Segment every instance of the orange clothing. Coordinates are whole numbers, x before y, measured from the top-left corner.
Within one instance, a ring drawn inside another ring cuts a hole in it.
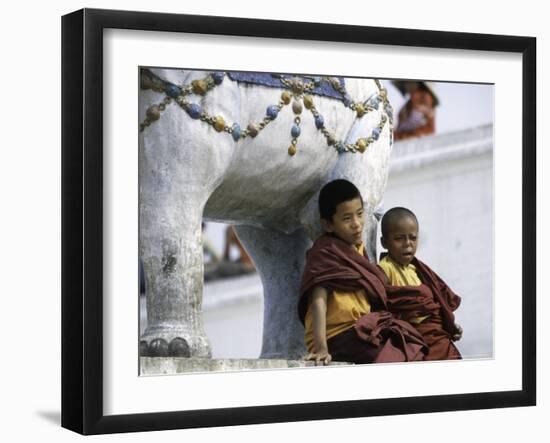
[[[418,89],[411,93],[410,98],[399,112],[398,123],[394,133],[395,140],[400,140],[408,138],[432,134],[435,132],[435,108],[434,97],[428,90]]]

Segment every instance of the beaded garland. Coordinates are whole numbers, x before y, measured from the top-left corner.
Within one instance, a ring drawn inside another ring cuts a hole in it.
[[[249,123],[244,130],[238,122],[227,123],[221,115],[213,116],[208,113],[198,104],[189,101],[187,97],[192,94],[204,96],[212,89],[222,83],[227,73],[219,71],[212,72],[203,79],[193,80],[190,84],[178,86],[161,79],[146,68],[141,70],[140,88],[165,94],[164,99],[158,104],[150,106],[147,110],[145,119],[140,125],[140,132],[159,119],[166,107],[174,101],[193,119],[200,120],[212,126],[216,131],[230,134],[235,142],[249,137],[254,138],[271,122],[276,119],[280,111],[286,106],[290,104],[295,117],[290,133],[291,143],[287,152],[291,156],[296,155],[298,139],[301,133],[301,115],[304,108],[312,114],[316,128],[325,136],[327,145],[335,148],[338,153],[363,153],[371,143],[378,139],[385,124],[390,123],[390,144],[392,139],[393,111],[387,97],[387,93],[378,80],[375,80],[379,93],[363,102],[354,102],[338,79],[330,77],[313,77],[310,82],[298,77],[289,78],[278,76],[284,90],[278,103],[267,106],[265,116],[261,121]],[[326,128],[324,117],[317,111],[311,91],[323,80],[327,82],[340,94],[345,106],[355,112],[357,118],[361,118],[368,113],[378,109],[382,103],[385,114],[381,114],[380,120],[369,136],[360,138],[352,144],[337,140],[336,136]]]

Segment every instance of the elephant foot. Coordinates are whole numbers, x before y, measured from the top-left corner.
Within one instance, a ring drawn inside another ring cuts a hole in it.
[[[158,328],[148,328],[140,339],[139,350],[140,356],[145,357],[181,357],[188,358],[192,357],[211,358],[211,349],[207,338],[203,335],[192,335],[188,333],[173,331],[166,331],[160,332]]]
[[[187,341],[179,337],[175,337],[169,344],[165,339],[160,338],[154,339],[149,343],[144,340],[140,340],[140,356],[149,357],[184,357],[188,358],[191,357],[191,350]]]

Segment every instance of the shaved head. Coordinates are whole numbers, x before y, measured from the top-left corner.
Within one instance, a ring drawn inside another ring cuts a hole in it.
[[[384,215],[382,219],[381,224],[382,237],[387,238],[388,235],[391,228],[395,223],[404,218],[410,218],[414,220],[418,227],[418,222],[417,218],[413,212],[406,208],[402,207],[394,207],[387,211]]]

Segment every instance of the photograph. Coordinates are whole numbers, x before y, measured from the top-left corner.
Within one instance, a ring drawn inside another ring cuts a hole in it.
[[[535,216],[535,38],[241,18],[86,9],[63,17],[63,164],[62,426],[86,434],[95,434],[381,416],[536,405]]]
[[[139,175],[140,375],[158,375],[216,371],[293,368],[326,365],[409,362],[493,358],[493,84],[341,77],[334,73],[278,73],[139,67]]]

